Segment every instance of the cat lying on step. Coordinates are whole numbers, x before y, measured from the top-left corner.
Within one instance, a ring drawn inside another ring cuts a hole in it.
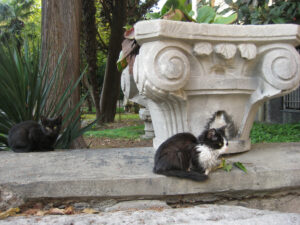
[[[160,145],[156,152],[153,172],[159,174],[189,179],[197,181],[202,181],[207,179],[210,171],[221,163],[218,157],[226,152],[228,144],[224,131],[225,127],[217,129],[214,128],[206,130],[197,138],[192,133],[180,133],[173,136],[168,139]]]
[[[8,136],[8,143],[10,148],[15,152],[22,152],[45,151],[51,151],[54,149],[54,145],[59,134],[61,127],[62,121],[62,117],[60,116],[54,119],[49,119],[42,117],[41,120],[41,125],[35,121],[25,121],[15,125],[10,129]]]

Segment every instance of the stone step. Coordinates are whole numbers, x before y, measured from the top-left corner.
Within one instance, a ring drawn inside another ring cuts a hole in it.
[[[292,193],[296,196],[294,204],[300,206],[299,198],[300,176],[300,143],[277,143],[273,144],[257,144],[252,146],[252,151],[228,156],[226,160],[233,162],[239,161],[244,164],[248,171],[247,173],[234,167],[230,173],[220,169],[211,173],[208,180],[204,182],[199,182],[153,174],[152,172],[154,152],[153,148],[130,148],[75,150],[67,150],[39,153],[26,153],[0,152],[0,192],[2,201],[0,207],[5,208],[22,202],[44,199],[81,199],[82,201],[94,199],[119,199],[123,200],[144,199],[164,199],[170,202],[182,201],[197,202],[212,202],[222,199],[236,199],[249,198],[254,196],[263,197],[272,193],[284,192],[287,194]]]

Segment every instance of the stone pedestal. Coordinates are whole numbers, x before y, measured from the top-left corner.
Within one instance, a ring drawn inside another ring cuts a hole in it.
[[[141,137],[147,139],[151,139],[155,136],[151,118],[147,103],[148,102],[145,96],[141,95],[139,95],[139,92],[134,81],[133,76],[129,74],[129,70],[128,67],[123,71],[121,79],[121,88],[123,92],[125,97],[131,101],[136,103],[145,107],[146,108],[141,108],[139,111],[139,116],[142,121],[144,121],[145,129],[144,127],[145,134]]]
[[[202,24],[162,20],[141,21],[135,25],[136,40],[141,47],[134,65],[134,79],[141,96],[144,96],[150,111],[155,133],[154,146],[155,150],[166,138],[180,132],[189,132],[198,135],[202,132],[209,118],[218,110],[225,110],[232,118],[239,131],[236,137],[230,140],[230,153],[246,151],[251,147],[249,135],[258,107],[264,102],[272,98],[286,94],[299,87],[300,71],[300,58],[294,46],[299,44],[299,26],[291,24],[273,25],[250,25],[246,26],[236,25]]]
[[[151,138],[155,137],[154,131],[151,118],[150,112],[148,108],[141,108],[139,112],[139,116],[142,121],[144,121],[145,129],[144,127],[145,135],[142,136],[142,138],[147,139],[153,139]]]

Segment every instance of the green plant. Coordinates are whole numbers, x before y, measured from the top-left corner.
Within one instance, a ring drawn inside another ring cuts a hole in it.
[[[138,114],[126,113],[121,113],[121,115],[120,116],[122,121],[138,120],[140,119]],[[96,118],[96,114],[83,114],[81,117],[82,119],[87,120],[95,120]],[[115,115],[115,120],[118,120],[119,119],[119,115]]]
[[[191,21],[199,23],[210,23],[229,24],[234,22],[237,18],[237,13],[233,13],[228,16],[223,15],[226,13],[218,13],[218,7],[214,7],[214,4],[202,1],[202,4],[198,4],[197,11],[197,16],[195,20],[191,17],[196,13],[193,12],[191,4],[186,4],[186,0],[167,0],[160,12],[154,13],[148,13],[145,18],[152,19],[159,19],[159,18],[171,20],[184,21]]]
[[[244,0],[239,0],[235,1],[231,0],[224,0],[229,6],[229,8],[238,13],[238,22],[242,24],[266,24],[289,23],[295,23],[300,24],[300,2],[297,0],[285,0],[287,1],[278,0],[272,1],[271,5],[269,0],[264,0],[255,2],[251,0],[246,1]]]
[[[116,112],[117,113],[124,113],[125,111],[124,107],[117,107]]]
[[[193,13],[191,4],[186,4],[186,0],[167,0],[166,2],[161,9],[161,11],[156,13],[150,13],[146,14],[146,18],[149,19],[157,19],[161,18],[174,20],[189,21],[194,21],[192,17]]]
[[[0,41],[16,41],[17,45],[19,51],[24,41],[24,36],[23,32],[25,29],[27,24],[29,25],[27,22],[34,13],[35,4],[35,0],[11,0],[5,1],[0,2]],[[31,36],[34,32],[27,30],[27,36]],[[31,22],[30,27],[34,26]]]
[[[239,169],[245,172],[246,174],[247,172],[247,170],[245,166],[240,162],[229,162],[229,163],[223,158],[221,162],[221,165],[217,168],[221,168],[227,172],[230,172],[232,170],[233,166],[234,166]]]
[[[48,117],[54,117],[60,114],[63,116],[63,129],[55,145],[56,148],[69,148],[71,142],[82,134],[92,126],[91,124],[82,128],[80,126],[80,114],[77,113],[85,98],[85,96],[76,104],[74,108],[70,109],[68,107],[72,94],[77,87],[84,73],[80,77],[76,82],[69,84],[61,96],[50,94],[53,93],[58,93],[58,90],[61,86],[62,79],[59,79],[59,73],[63,72],[62,53],[52,74],[48,77],[46,73],[48,66],[47,62],[43,67],[40,67],[40,48],[35,45],[25,42],[23,51],[19,52],[16,46],[12,45],[0,43],[0,100],[0,149],[7,149],[7,137],[9,129],[15,124],[27,120],[32,120],[39,121],[41,115]]]
[[[116,139],[136,139],[140,138],[141,135],[144,134],[144,125],[140,125],[136,126],[131,126],[114,129],[109,129],[97,131],[87,131],[84,135],[84,136],[89,137],[104,137]]]
[[[260,143],[287,142],[296,142],[300,141],[300,125],[299,123],[293,124],[276,124],[258,123],[254,123],[250,134],[251,142],[254,143]]]
[[[194,14],[191,4],[186,4],[186,0],[167,0],[160,12],[154,13],[146,13],[146,19],[162,19],[180,21],[187,21],[201,23],[229,24],[235,22],[237,18],[237,13],[233,13],[228,16],[224,16],[224,14],[219,14],[216,10],[216,8],[207,5],[201,6],[197,8],[197,15],[196,19],[191,18]],[[128,66],[129,66],[129,73],[133,75],[133,65],[135,60],[135,56],[138,54],[139,46],[135,41],[134,28],[129,27],[124,35],[125,39],[122,44],[122,50],[119,54],[119,58],[117,62],[117,68],[120,72]]]

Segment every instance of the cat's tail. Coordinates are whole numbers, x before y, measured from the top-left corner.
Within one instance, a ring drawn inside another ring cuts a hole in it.
[[[196,181],[204,181],[208,179],[208,176],[205,174],[194,171],[190,171],[176,170],[168,170],[164,171],[155,171],[155,173],[160,174],[167,176],[179,177],[180,178],[190,179]]]
[[[11,151],[12,150],[17,153],[25,153],[30,152],[30,147],[16,147],[18,148],[14,147],[11,147]]]

